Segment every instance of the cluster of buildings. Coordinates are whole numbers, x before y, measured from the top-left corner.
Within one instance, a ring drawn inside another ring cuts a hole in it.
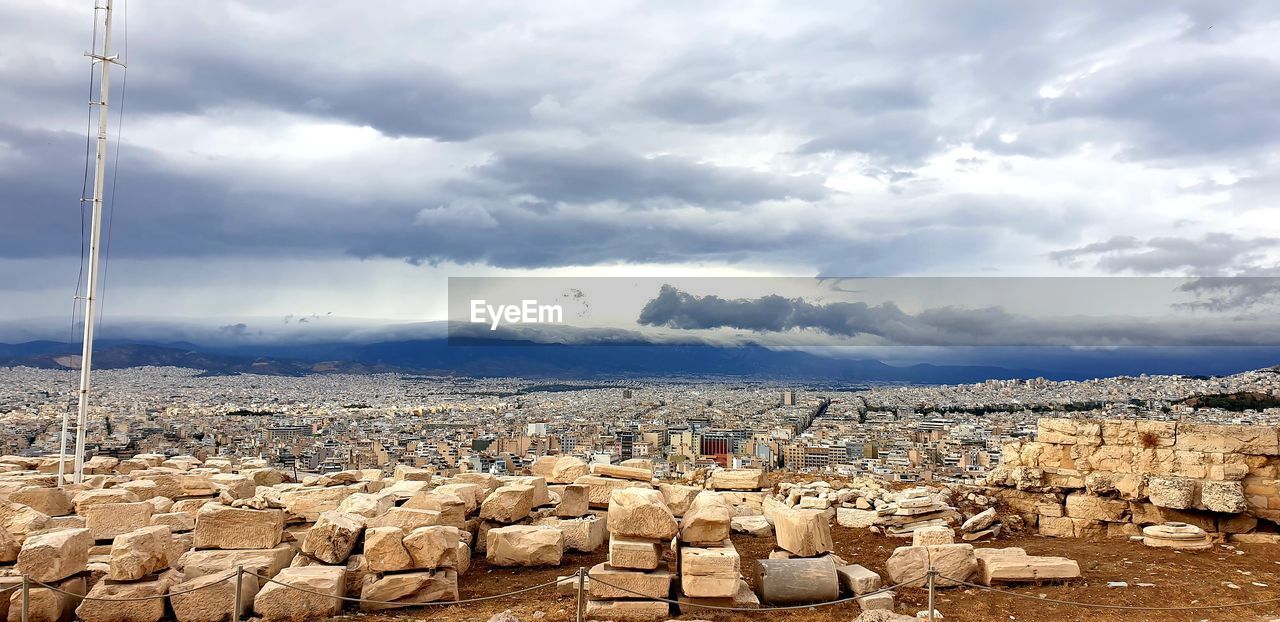
[[[1111,417],[1204,418],[1219,422],[1279,424],[1280,372],[1262,370],[1223,377],[1138,376],[1083,381],[1005,380],[963,385],[919,386],[874,386],[843,390],[818,390],[769,384],[665,380],[553,384],[510,378],[474,379],[397,374],[281,376],[251,375],[211,376],[192,369],[143,367],[97,372],[87,439],[90,454],[124,457],[146,452],[176,455],[260,457],[282,469],[311,474],[353,469],[433,466],[441,472],[478,471],[498,474],[519,472],[540,455],[575,455],[595,463],[615,463],[634,458],[651,459],[659,476],[674,476],[715,466],[874,475],[899,481],[972,481],[998,463],[1003,443],[1033,436],[1038,416],[1078,413]],[[74,410],[75,380],[67,371],[0,367],[0,454],[30,456],[56,454],[63,415]],[[1222,409],[1221,399],[1198,404],[1188,397],[1250,395],[1257,407]]]

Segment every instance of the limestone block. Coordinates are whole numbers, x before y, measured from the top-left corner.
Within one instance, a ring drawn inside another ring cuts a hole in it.
[[[562,533],[557,528],[521,525],[490,529],[486,534],[486,557],[490,564],[498,566],[552,566],[560,564],[564,546]]]
[[[590,475],[643,482],[648,483],[653,479],[653,474],[651,469],[647,469],[595,463],[590,466]]]
[[[119,582],[108,579],[100,580],[89,590],[88,597],[76,609],[76,617],[83,622],[159,622],[165,615],[165,596],[177,577],[172,573],[166,573],[159,576],[139,581]]]
[[[461,528],[465,523],[468,510],[466,501],[457,495],[445,492],[434,491],[417,493],[401,506],[405,508],[430,510],[440,512],[442,524]]]
[[[235,600],[235,580],[233,574],[230,578],[222,574],[203,576],[170,586],[169,601],[178,622],[224,622],[229,621]],[[243,617],[248,613],[259,588],[259,579],[252,574],[247,572],[241,575],[241,598],[239,615]]]
[[[86,579],[82,576],[62,580],[56,586],[61,592],[42,587],[31,587],[28,592],[29,604],[29,615],[26,622],[69,622],[73,619],[76,606],[82,602],[79,597],[85,595],[87,590]],[[23,622],[23,595],[20,589],[10,590],[4,597],[8,603],[7,622]]]
[[[1074,493],[1067,496],[1066,503],[1066,513],[1068,517],[1110,522],[1127,522],[1129,518],[1129,505],[1126,501],[1099,497],[1083,493]]]
[[[608,528],[612,534],[629,537],[665,540],[674,537],[678,530],[678,524],[659,491],[649,489],[627,488],[612,491],[608,513]]]
[[[614,568],[605,563],[601,563],[592,567],[589,571],[588,593],[592,599],[627,599],[646,598],[650,599],[669,598],[671,594],[672,576],[666,569],[659,569],[639,572],[632,570]]]
[[[696,497],[684,514],[679,524],[679,539],[683,542],[697,544],[719,543],[729,538],[731,520],[733,516],[733,509],[721,495],[711,491],[705,491]]]
[[[1280,436],[1276,427],[1261,425],[1227,425],[1182,422],[1178,424],[1176,441],[1174,447],[1181,450],[1205,452],[1246,454],[1276,456],[1280,454]]]
[[[172,536],[168,526],[153,526],[139,529],[116,537],[111,545],[109,568],[107,579],[118,581],[134,581],[169,567],[169,553],[171,552]]]
[[[675,516],[682,516],[698,495],[704,490],[698,487],[675,484],[662,483],[657,486],[659,491]]]
[[[617,489],[632,488],[653,489],[652,483],[617,479],[592,475],[585,475],[575,480],[574,483],[588,486],[589,494],[589,504],[593,507],[608,507],[611,493]]]
[[[754,537],[767,537],[773,535],[773,527],[764,516],[736,516],[731,519],[730,530],[736,533],[744,533]]]
[[[710,547],[682,546],[679,550],[681,589],[686,596],[720,598],[734,596],[741,573],[741,557],[730,541],[726,540],[720,546]]]
[[[789,510],[776,513],[774,520],[774,524],[779,546],[797,556],[809,557],[834,550],[827,513],[817,510]]]
[[[373,575],[366,576],[359,596],[364,600],[412,604],[458,600],[458,573],[455,569],[441,569],[433,571],[420,571],[379,576]],[[361,611],[377,611],[395,607],[395,605],[387,605],[371,602],[364,602],[360,604]]]
[[[365,528],[365,518],[358,514],[329,511],[321,514],[318,521],[307,533],[302,542],[301,551],[327,564],[343,564],[354,549]]]
[[[570,518],[582,516],[589,512],[589,487],[576,484],[569,484],[562,487],[560,491],[560,498],[555,511],[556,516],[564,518]]]
[[[859,596],[880,589],[882,580],[879,574],[860,565],[843,565],[837,567],[837,572],[842,585],[848,592]]]
[[[194,536],[194,547],[200,549],[212,548],[221,549],[269,549],[279,544],[282,540],[284,521],[284,512],[280,510],[256,510],[211,503],[202,507],[197,514]]]
[[[535,506],[535,487],[530,485],[514,484],[500,487],[495,490],[486,497],[480,509],[480,518],[510,524],[526,519]]]
[[[403,545],[409,554],[413,569],[433,569],[447,567],[457,568],[458,564],[457,553],[462,538],[461,530],[452,526],[431,526],[415,529],[403,538]]]
[[[1205,480],[1200,482],[1198,508],[1214,512],[1235,514],[1245,512],[1248,508],[1242,483],[1238,481],[1223,481]]]
[[[47,583],[63,579],[84,571],[88,561],[88,551],[94,542],[89,529],[70,529],[37,534],[26,538],[17,557],[17,568],[20,573],[27,575],[33,580]]]
[[[341,597],[345,595],[346,568],[329,566],[283,568],[275,578],[276,583],[268,583],[260,588],[253,601],[253,610],[266,620],[282,620],[296,622],[312,619],[334,616],[342,611]],[[290,585],[308,590],[308,592],[290,589]]]
[[[405,532],[397,527],[379,527],[367,529],[364,535],[364,546],[363,553],[372,572],[392,572],[411,569],[413,562],[408,550],[403,543]]]
[[[547,477],[547,481],[553,483],[564,484],[573,483],[579,478],[589,473],[589,469],[585,462],[575,457],[569,456],[559,456]]]
[[[878,513],[874,510],[862,510],[851,508],[845,508],[841,507],[836,509],[836,521],[840,526],[848,528],[866,528],[872,526],[878,518]]]
[[[967,582],[977,571],[977,561],[972,544],[950,544],[948,545],[900,547],[894,550],[886,563],[886,570],[891,582],[895,584],[923,585],[925,576],[931,565],[942,576],[935,580],[935,585],[943,586],[956,585],[951,579]]]
[[[57,488],[50,488],[35,486],[28,486],[9,494],[9,502],[23,504],[50,517],[64,516],[72,513],[73,506],[68,495],[64,490]]]
[[[561,531],[564,537],[564,549],[582,552],[594,552],[605,542],[607,519],[591,516],[572,519],[565,519],[550,517],[535,521],[533,525],[555,527]]]
[[[951,528],[944,526],[930,526],[912,531],[913,542],[913,546],[922,546],[954,544],[955,532]]]
[[[758,490],[766,487],[766,479],[763,469],[717,469],[711,473],[708,482],[711,488],[717,490]]]
[[[608,563],[615,568],[623,568],[641,570],[650,570],[658,568],[662,559],[662,544],[658,541],[614,535],[609,538]]]
[[[589,620],[604,620],[618,622],[639,622],[660,621],[669,618],[669,605],[662,601],[636,600],[591,600],[586,603],[585,617]]]
[[[483,501],[487,494],[486,490],[477,484],[459,483],[445,484],[436,487],[433,491],[439,494],[452,494],[463,500],[466,505],[466,513],[469,514],[475,511]]]
[[[0,527],[16,535],[22,535],[46,529],[51,517],[29,506],[18,503],[8,503],[0,502]]]
[[[440,525],[444,524],[443,514],[437,511],[416,509],[401,507],[395,507],[379,517],[366,521],[366,528],[387,527],[397,527],[407,532],[420,527]]]
[[[336,510],[338,512],[358,515],[366,519],[374,518],[385,513],[395,506],[395,495],[380,492],[378,493],[353,493],[341,501]],[[426,510],[435,508],[422,508]]]
[[[182,573],[185,579],[189,580],[208,575],[224,575],[241,565],[244,569],[268,577],[273,577],[283,569],[289,566],[297,552],[291,545],[281,544],[271,549],[210,550],[192,550],[180,556],[173,566]]]
[[[84,515],[84,510],[91,506],[99,504],[130,503],[137,503],[143,499],[130,490],[122,488],[109,488],[105,489],[85,490],[74,493],[72,497],[74,509],[77,514]]]

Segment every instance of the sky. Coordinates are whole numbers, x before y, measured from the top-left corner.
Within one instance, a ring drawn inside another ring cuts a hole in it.
[[[413,322],[444,319],[447,278],[483,276],[636,277],[785,276],[1280,276],[1280,174],[1280,10],[1273,3],[777,2],[410,3],[282,2],[125,3],[117,0],[115,45],[129,69],[113,73],[111,201],[103,323],[132,318],[217,325],[232,318]],[[81,257],[83,181],[92,1],[0,3],[0,275],[0,320],[6,326],[67,325]]]

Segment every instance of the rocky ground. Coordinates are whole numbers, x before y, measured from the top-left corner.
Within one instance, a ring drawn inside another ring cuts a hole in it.
[[[1079,561],[1085,578],[1072,584],[1012,587],[1015,592],[1032,596],[1086,602],[1150,607],[1193,606],[1280,598],[1280,545],[1219,546],[1210,552],[1192,553],[1153,549],[1122,540],[1086,540],[1017,536],[978,546],[1022,546],[1031,555],[1067,556]],[[1250,607],[1211,610],[1149,611],[1087,609],[1030,600],[973,589],[939,589],[936,607],[947,619],[964,622],[1021,621],[1038,622],[1061,621],[1115,622],[1140,620],[1198,622],[1203,620],[1266,621],[1280,618],[1280,602]],[[547,589],[519,596],[473,604],[410,610],[400,614],[359,616],[362,621],[385,622],[424,618],[442,622],[483,621],[507,609],[522,622],[561,622],[574,619],[574,598]],[[494,568],[479,557],[461,581],[462,599],[502,593],[548,581],[605,560],[606,552],[603,546],[596,554],[565,555],[564,565],[554,568],[520,569]],[[884,574],[884,564],[894,548],[911,542],[873,534],[866,530],[832,526],[837,555]],[[750,614],[704,611],[671,617],[729,622],[851,620],[860,614],[856,603],[821,608]],[[774,539],[733,536],[746,568],[752,560],[766,557],[774,544]],[[911,615],[925,609],[926,592],[920,588],[899,591],[897,612]],[[1108,582],[1127,582],[1128,588],[1107,587]],[[1139,587],[1138,583],[1152,583],[1155,587]]]

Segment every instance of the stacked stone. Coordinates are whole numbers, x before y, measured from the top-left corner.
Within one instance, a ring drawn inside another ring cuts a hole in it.
[[[694,605],[709,605],[748,608],[759,607],[759,600],[741,575],[741,558],[729,537],[735,509],[723,493],[709,489],[697,495],[681,518],[676,546],[676,556],[680,581],[679,606],[681,614],[706,611]]]
[[[778,547],[766,560],[757,560],[755,564],[756,587],[761,601],[771,605],[797,604],[808,602],[824,602],[836,599],[839,595],[840,585],[837,569],[844,562],[831,554],[834,549],[830,525],[831,511],[812,508],[791,508],[781,505],[767,509],[774,526]]]
[[[718,491],[732,509],[731,531],[750,535],[754,537],[769,537],[772,533],[772,525],[765,516],[764,506],[768,497],[764,472],[759,469],[718,469],[709,474],[706,484],[707,489]]]
[[[1206,531],[1239,534],[1255,531],[1259,519],[1280,523],[1280,484],[1275,465],[1280,453],[1280,434],[1274,426],[1225,425],[1153,420],[1097,420],[1040,418],[1036,442],[1010,443],[1003,448],[1000,465],[989,476],[995,493],[1019,512],[1025,524],[1037,528],[1042,535],[1065,537],[1129,537],[1142,535],[1141,527],[1179,521],[1195,525]]]
[[[563,556],[565,536],[556,526],[533,525],[535,509],[544,507],[543,516],[553,511],[553,501],[545,478],[536,476],[499,479],[493,476],[483,477],[479,474],[464,473],[454,478],[459,483],[476,485],[487,491],[480,506],[480,523],[478,527],[478,538],[483,538],[483,543],[477,545],[477,550],[483,550],[489,563],[498,566],[540,566],[559,565]]]
[[[31,580],[47,584],[72,595],[62,594],[44,587],[29,588],[29,620],[70,620],[81,599],[76,597],[86,594],[87,588],[89,550],[94,542],[89,530],[84,528],[72,528],[38,532],[26,534],[16,557],[16,569],[18,573],[28,575]],[[23,619],[23,590],[16,589],[9,592],[4,600],[8,621],[17,622]],[[6,582],[3,587],[21,586],[21,578],[13,577],[18,580]]]
[[[587,614],[588,619],[607,620],[665,620],[670,610],[668,603],[656,599],[670,599],[672,591],[672,575],[669,565],[663,558],[663,551],[677,534],[680,526],[658,490],[631,487],[613,489],[608,506],[607,525],[610,533],[608,562],[595,565],[589,570]]]
[[[999,536],[1003,526],[994,507],[990,507],[966,519],[960,528],[962,539],[969,542],[987,539],[993,539]]]
[[[1172,522],[1159,525],[1154,525],[1143,528],[1141,540],[1144,545],[1156,548],[1170,548],[1180,550],[1199,551],[1212,549],[1213,545],[1210,537],[1202,528],[1184,523]]]
[[[165,596],[179,578],[176,572],[170,570],[170,556],[175,552],[172,533],[168,526],[156,525],[138,529],[115,537],[110,548],[105,575],[93,584],[86,599],[76,609],[77,617],[85,622],[157,622],[166,615]],[[143,599],[111,602],[93,599]]]
[[[914,487],[891,496],[889,502],[877,511],[877,518],[874,524],[884,530],[887,535],[898,537],[912,537],[915,531],[929,527],[954,525],[959,521],[960,516],[956,510],[942,502],[930,493],[929,489],[921,487]]]
[[[1060,581],[1081,578],[1079,564],[1074,560],[1062,557],[1042,556],[1030,556],[1021,548],[1011,547],[1002,549],[990,548],[974,550],[978,563],[979,581],[988,586],[1005,583]]]

